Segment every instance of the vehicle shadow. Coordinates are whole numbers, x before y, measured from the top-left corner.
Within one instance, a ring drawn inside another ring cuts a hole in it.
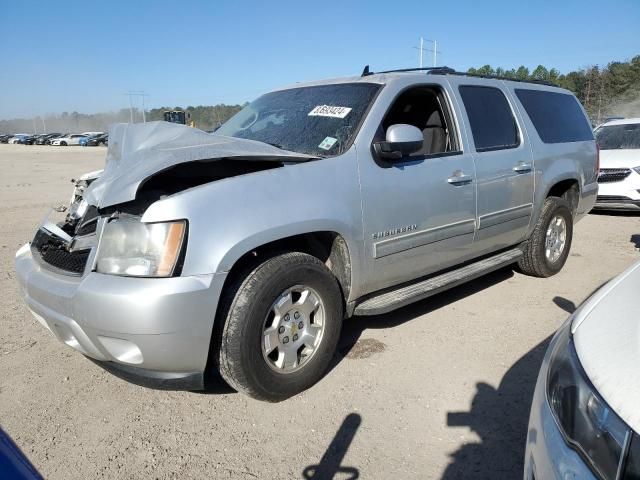
[[[347,415],[336,434],[317,465],[310,465],[303,469],[302,475],[304,479],[332,479],[338,474],[340,479],[349,480],[354,480],[359,478],[360,474],[358,469],[354,467],[340,466],[348,449],[353,440],[362,420],[361,415],[354,413]]]
[[[630,238],[630,242],[633,243],[636,249],[640,249],[640,234],[632,234]]]
[[[486,275],[477,279],[428,298],[424,300],[407,306],[386,314],[371,316],[352,317],[344,322],[337,352],[334,358],[329,370],[335,368],[352,350],[365,330],[372,329],[382,329],[393,328],[422,315],[435,311],[452,303],[500,283],[514,276],[513,267],[507,267]]]
[[[450,427],[468,427],[480,437],[480,442],[467,443],[451,454],[451,460],[444,473],[442,478],[447,480],[464,478],[485,479],[505,479],[522,478],[524,465],[524,457],[530,407],[540,366],[551,337],[549,336],[520,358],[506,373],[497,388],[483,382],[475,384],[477,391],[468,412],[448,412],[446,424]]]

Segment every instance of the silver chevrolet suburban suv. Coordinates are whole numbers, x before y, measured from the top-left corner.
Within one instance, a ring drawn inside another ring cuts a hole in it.
[[[570,92],[550,85],[472,76],[444,68],[371,73],[367,67],[361,76],[300,84],[267,93],[245,107],[213,134],[164,122],[113,126],[104,171],[77,180],[70,209],[59,223],[49,217],[40,225],[32,241],[16,252],[16,272],[32,314],[59,339],[125,380],[158,388],[198,390],[218,372],[230,386],[255,398],[277,402],[307,389],[321,378],[335,353],[343,319],[353,316],[380,315],[515,262],[521,272],[538,277],[552,276],[563,267],[570,250],[574,223],[593,207],[597,193],[598,152],[589,122],[581,105]]]

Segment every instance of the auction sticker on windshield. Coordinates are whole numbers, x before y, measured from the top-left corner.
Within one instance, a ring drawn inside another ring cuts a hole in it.
[[[309,112],[308,116],[318,116],[338,118],[345,118],[353,108],[337,106],[320,105],[313,108],[312,112]]]

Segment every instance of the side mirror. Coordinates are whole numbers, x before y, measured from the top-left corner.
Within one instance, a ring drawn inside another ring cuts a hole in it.
[[[386,136],[386,141],[374,143],[373,147],[376,154],[379,158],[389,161],[396,161],[400,160],[405,156],[418,151],[423,147],[423,134],[417,127],[406,124],[394,124],[387,129]]]

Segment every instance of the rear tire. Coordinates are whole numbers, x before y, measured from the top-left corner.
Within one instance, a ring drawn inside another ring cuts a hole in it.
[[[573,214],[569,203],[564,199],[557,197],[548,197],[545,201],[540,216],[531,236],[524,245],[524,256],[518,261],[518,266],[522,273],[532,276],[545,278],[556,274],[562,269],[567,259],[572,242],[573,224]]]
[[[341,292],[336,278],[320,260],[304,253],[292,252],[270,258],[251,270],[228,288],[216,321],[216,330],[213,344],[213,359],[226,382],[236,390],[257,399],[274,402],[283,400],[310,388],[324,375],[337,348],[343,317],[343,304]]]

